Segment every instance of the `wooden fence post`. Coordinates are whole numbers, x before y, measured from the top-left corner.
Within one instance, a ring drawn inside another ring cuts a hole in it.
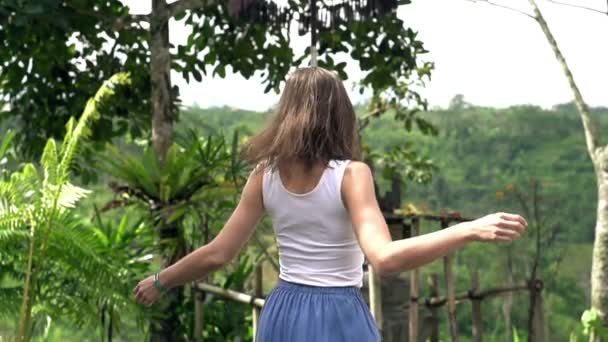
[[[439,335],[439,319],[438,310],[436,306],[430,306],[431,318],[430,338],[430,342],[440,342]],[[438,281],[438,275],[434,273],[429,276],[430,294],[430,299],[439,298]]]
[[[452,257],[451,253],[443,257],[444,263],[444,270],[446,285],[447,294],[448,314],[449,324],[451,337],[453,342],[459,342],[459,336],[457,323],[456,318],[455,291],[455,287],[454,280],[452,272]],[[443,219],[441,221],[441,228],[447,228],[448,224],[447,220]]]
[[[262,261],[257,264],[255,269],[254,290],[254,297],[261,298],[263,294],[263,261]],[[254,341],[255,342],[256,335],[259,325],[259,318],[261,309],[253,305],[252,308],[252,322]]]
[[[370,309],[373,317],[375,320],[381,336],[382,336],[383,327],[382,306],[381,292],[380,281],[372,265],[368,263],[369,293]]]
[[[472,318],[473,328],[472,326],[473,340],[475,342],[479,342],[483,341],[483,335],[482,328],[483,330],[481,307],[481,299],[479,296],[479,274],[477,271],[473,271],[471,278],[471,289],[470,296],[472,307]]]
[[[531,295],[531,300],[530,304],[533,310],[531,319],[532,330],[530,333],[530,340],[534,342],[544,342],[545,340],[543,302],[542,294],[543,286],[542,280],[534,279],[529,283]]]
[[[416,268],[410,272],[410,289],[409,324],[409,342],[418,342],[419,322],[419,309],[418,305],[419,293],[419,284],[420,270]],[[419,235],[419,229],[420,221],[418,217],[413,217],[411,221],[411,237]]]

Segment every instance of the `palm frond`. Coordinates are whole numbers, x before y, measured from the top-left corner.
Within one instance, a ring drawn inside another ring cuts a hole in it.
[[[129,155],[119,150],[114,146],[108,146],[106,155],[99,159],[99,164],[100,168],[112,176],[126,183],[131,187],[140,190],[148,197],[153,198],[158,198],[159,194],[158,181],[160,174],[158,163],[155,161],[156,157],[152,149],[147,149],[141,154]]]
[[[220,136],[211,136],[204,138],[199,137],[196,133],[192,132],[188,135],[179,137],[180,144],[173,144],[169,150],[162,171],[159,167],[151,148],[135,154],[126,154],[115,147],[109,147],[106,155],[100,159],[100,166],[108,173],[127,185],[114,187],[115,191],[132,195],[145,205],[149,205],[150,200],[154,201],[158,200],[168,204],[172,208],[181,203],[200,198],[200,192],[216,191],[221,188],[220,192],[225,194],[232,195],[233,191],[225,189],[227,184],[233,184],[232,189],[240,186],[244,181],[246,165],[237,159],[238,149],[238,134],[234,135],[231,143],[227,143],[226,137]]]

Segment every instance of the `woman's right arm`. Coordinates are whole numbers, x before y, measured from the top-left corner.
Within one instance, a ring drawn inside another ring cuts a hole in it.
[[[519,237],[527,225],[525,219],[518,215],[503,213],[491,214],[477,220],[458,224],[435,232],[401,240],[392,241],[387,225],[377,203],[371,170],[364,162],[351,162],[346,169],[342,185],[342,195],[345,206],[349,212],[355,234],[364,253],[374,268],[381,274],[396,272],[419,267],[446,255],[453,250],[460,248],[470,241],[486,241],[490,242],[511,241]]]

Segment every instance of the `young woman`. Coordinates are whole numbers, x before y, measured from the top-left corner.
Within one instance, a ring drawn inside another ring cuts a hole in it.
[[[377,203],[372,174],[368,166],[361,161],[356,115],[342,83],[335,73],[318,67],[297,69],[288,79],[275,116],[265,129],[251,139],[245,151],[245,157],[256,166],[244,187],[239,204],[216,238],[161,272],[142,280],[134,289],[135,298],[144,305],[152,305],[164,290],[196,280],[221,267],[234,258],[249,238],[266,211],[272,219],[280,255],[280,272],[278,284],[268,297],[260,319],[260,325],[256,342],[326,342],[380,341],[378,330],[360,293],[364,256],[379,274],[401,271],[422,266],[472,241],[505,242],[517,239],[527,226],[525,219],[518,215],[503,213],[492,214],[471,222],[458,224],[436,232],[393,242]]]

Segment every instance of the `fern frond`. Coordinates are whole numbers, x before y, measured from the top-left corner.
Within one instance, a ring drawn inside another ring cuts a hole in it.
[[[7,231],[18,230],[21,228],[25,227],[26,223],[21,213],[10,213],[8,214],[0,215],[0,231]]]
[[[61,317],[64,320],[68,320],[78,328],[86,324],[94,324],[98,317],[95,304],[90,302],[91,298],[84,293],[79,291],[70,295],[58,296],[53,296],[53,300],[48,300],[44,296],[32,307],[32,315],[34,320],[45,320],[48,316],[56,319]],[[59,290],[51,292],[55,295]]]
[[[57,152],[57,148],[54,139],[49,139],[46,144],[41,158],[41,164],[45,173],[44,182],[54,184],[57,182],[57,169],[59,165],[58,157]]]
[[[87,196],[91,191],[86,189],[75,186],[68,182],[63,185],[61,189],[61,193],[59,194],[58,203],[61,206],[68,208],[74,208],[76,203],[81,199]]]
[[[116,265],[113,265],[102,259],[103,245],[96,235],[80,221],[67,211],[58,215],[50,237],[49,255],[56,255],[56,260],[61,260],[67,269],[68,273],[73,272],[76,274],[86,274],[85,278],[92,282],[112,287],[108,282],[121,282],[117,278],[118,270]]]
[[[100,114],[98,110],[98,104],[112,96],[115,92],[115,87],[119,85],[125,85],[130,83],[130,79],[128,73],[119,73],[114,75],[101,86],[93,98],[89,99],[81,116],[76,125],[64,141],[60,153],[61,157],[58,175],[58,183],[62,183],[68,176],[68,172],[77,150],[78,145],[81,139],[86,138],[90,132],[89,126],[90,122],[99,118]]]
[[[27,230],[19,229],[0,229],[0,246],[10,246],[15,244],[20,241],[26,241],[29,237],[29,233]],[[5,248],[7,247],[2,247]]]
[[[64,136],[62,145],[61,150],[62,155],[63,153],[64,148],[66,144],[66,143],[72,139],[72,134],[74,130],[75,122],[76,122],[74,118],[75,117],[70,117],[70,118],[66,124],[66,132]]]
[[[12,210],[3,215],[6,221],[6,226],[12,230],[16,224],[14,212],[22,211],[30,224],[32,237],[27,258],[27,277],[23,291],[19,323],[19,335],[24,338],[31,326],[31,312],[36,313],[38,308],[53,302],[53,298],[47,298],[48,302],[40,299],[46,292],[36,288],[35,281],[29,281],[48,271],[43,265],[45,261],[51,264],[63,261],[75,271],[82,269],[78,264],[91,265],[85,269],[92,272],[86,274],[91,278],[80,278],[95,282],[110,278],[114,273],[106,271],[105,263],[90,249],[91,244],[86,244],[84,239],[76,240],[78,229],[67,230],[73,226],[72,214],[67,208],[73,207],[76,202],[87,194],[86,190],[76,187],[69,183],[69,170],[74,159],[80,140],[86,137],[90,131],[88,127],[90,121],[97,119],[100,115],[98,108],[99,103],[114,94],[114,86],[129,83],[128,74],[116,74],[101,86],[93,98],[89,100],[77,124],[70,122],[59,155],[53,139],[48,141],[41,159],[44,172],[44,182],[42,182],[36,168],[31,164],[27,164],[20,173],[13,173],[6,186],[0,187],[0,191],[7,190],[11,193],[0,193],[0,198],[12,197],[19,200],[13,204],[22,210]],[[43,234],[40,245],[35,245],[35,234]],[[4,236],[14,238],[16,234],[6,229]],[[76,299],[77,295],[70,293],[67,298]],[[41,226],[41,230],[34,230],[35,226]],[[33,260],[37,260],[37,266],[33,267]],[[94,237],[93,242],[97,241]]]
[[[16,207],[18,207],[26,203],[30,204],[35,202],[39,187],[40,184],[37,169],[31,164],[26,164],[22,171],[13,173],[8,181],[4,181],[0,180],[0,197],[7,202]]]
[[[21,211],[15,205],[10,202],[10,199],[0,197],[0,243],[2,240],[2,234],[8,235],[10,231],[14,231],[22,229],[27,225],[27,216]]]
[[[11,203],[10,198],[8,198],[3,196],[4,194],[0,192],[0,216],[7,214],[14,213],[18,211],[18,209],[16,205]]]
[[[22,173],[22,179],[21,179],[25,184],[33,189],[39,188],[41,180],[40,176],[37,169],[36,168],[33,163],[29,163],[24,166]]]

